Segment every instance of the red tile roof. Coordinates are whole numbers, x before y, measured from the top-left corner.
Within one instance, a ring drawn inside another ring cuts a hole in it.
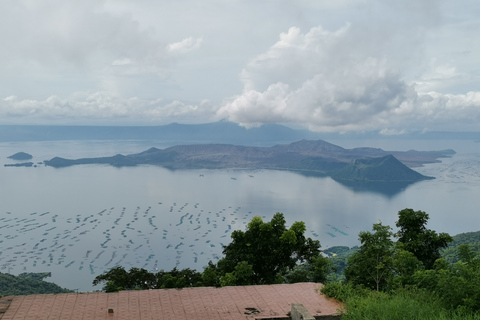
[[[207,287],[176,289],[168,289],[133,291],[123,291],[115,293],[94,292],[86,293],[52,294],[4,297],[0,299],[0,304],[11,302],[3,316],[0,309],[0,320],[7,320],[101,320],[141,320],[180,319],[188,320],[203,319],[215,320],[228,319],[236,320],[278,318],[287,317],[293,303],[302,303],[313,316],[321,316],[336,315],[341,307],[336,301],[328,299],[318,291],[322,285],[313,283],[299,283],[295,284],[263,285],[227,287],[217,288]],[[113,314],[109,313],[109,309],[113,309]]]

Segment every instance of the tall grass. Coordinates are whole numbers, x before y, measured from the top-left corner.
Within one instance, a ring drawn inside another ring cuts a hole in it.
[[[402,319],[409,320],[442,320],[447,319],[452,320],[480,320],[480,314],[459,310],[451,311],[444,308],[440,300],[434,295],[426,291],[414,289],[401,289],[391,293],[377,292],[337,283],[334,283],[326,285],[322,291],[329,296],[337,298],[345,303],[345,313],[342,318],[344,320],[355,320],[359,319],[378,320],[398,320]]]

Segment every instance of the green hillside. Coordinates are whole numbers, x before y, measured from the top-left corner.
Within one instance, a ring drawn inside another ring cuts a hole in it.
[[[25,273],[15,276],[10,274],[0,273],[0,296],[15,295],[20,295],[62,293],[66,293],[71,292],[71,290],[65,289],[53,283],[44,281],[43,279],[50,276],[50,273]]]
[[[425,176],[411,169],[391,155],[388,155],[383,157],[366,159],[358,159],[353,161],[345,167],[332,175],[333,179],[340,180],[374,182],[380,182],[387,181],[391,182],[396,181],[419,181],[434,178]]]

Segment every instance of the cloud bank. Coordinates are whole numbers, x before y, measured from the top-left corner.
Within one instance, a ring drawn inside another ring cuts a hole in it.
[[[290,124],[324,132],[377,131],[387,134],[429,130],[477,131],[480,118],[480,41],[480,22],[475,13],[480,11],[480,1],[466,0],[460,5],[441,0],[387,2],[378,0],[313,1],[278,2],[232,1],[205,0],[200,7],[192,0],[172,2],[141,0],[134,3],[126,0],[89,0],[83,1],[19,0],[0,2],[0,124],[164,124],[172,122],[202,123],[224,119],[250,127],[270,123]]]
[[[251,60],[241,73],[244,89],[242,93],[231,98],[219,109],[218,115],[247,127],[256,126],[266,123],[293,123],[302,125],[314,131],[337,132],[378,130],[385,132],[405,132],[391,129],[434,130],[454,130],[456,123],[464,123],[463,130],[478,130],[477,125],[480,119],[480,92],[469,92],[465,94],[445,94],[437,92],[418,92],[416,83],[406,83],[401,67],[405,64],[396,57],[385,55],[381,45],[376,46],[379,52],[375,56],[369,47],[364,52],[358,41],[364,41],[352,30],[354,26],[348,25],[335,31],[327,31],[321,27],[315,27],[304,33],[295,27],[280,35],[280,39],[264,53]],[[424,80],[436,81],[440,77],[450,78],[455,72],[452,68],[445,68],[436,78]]]
[[[66,124],[88,123],[93,124],[123,124],[152,125],[164,122],[178,122],[191,123],[202,118],[204,122],[209,122],[213,107],[209,101],[205,100],[198,103],[192,104],[177,100],[171,101],[166,101],[162,99],[154,100],[144,100],[137,98],[118,98],[99,92],[93,94],[79,93],[66,99],[55,96],[51,96],[44,100],[20,99],[14,96],[7,97],[0,102],[0,118],[9,117],[12,124],[50,124],[59,120]]]

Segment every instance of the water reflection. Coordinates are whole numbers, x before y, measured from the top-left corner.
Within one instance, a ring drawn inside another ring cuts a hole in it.
[[[379,194],[388,198],[391,198],[406,190],[410,186],[417,182],[375,182],[357,181],[339,180],[335,179],[335,181],[348,188],[354,191],[359,193],[366,192],[370,192]]]

